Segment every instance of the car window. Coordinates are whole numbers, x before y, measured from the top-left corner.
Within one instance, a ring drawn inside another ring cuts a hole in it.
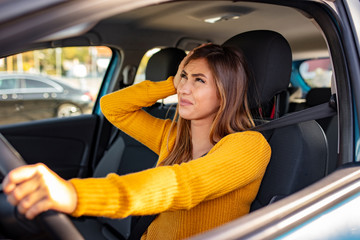
[[[52,86],[44,82],[36,80],[26,79],[25,82],[25,88],[53,88]]]
[[[331,81],[333,73],[331,61],[329,57],[325,57],[323,58],[310,59],[302,60],[295,60],[293,63],[291,78],[291,84],[289,88],[290,98],[290,103],[305,103],[307,95],[312,89],[318,89],[316,90],[326,91],[331,89]]]
[[[315,59],[307,60],[301,63],[299,67],[300,73],[306,84],[312,88],[316,88],[325,87],[330,88],[331,86],[331,82],[332,70],[331,63],[329,58],[325,58],[321,59]]]
[[[70,47],[45,49],[26,52],[0,59],[0,95],[1,93],[0,106],[2,110],[0,113],[0,124],[8,124],[57,117],[66,117],[84,114],[91,114],[103,79],[112,55],[112,51],[109,47]]]
[[[14,89],[19,87],[17,83],[18,83],[17,79],[0,79],[0,90],[5,90]]]

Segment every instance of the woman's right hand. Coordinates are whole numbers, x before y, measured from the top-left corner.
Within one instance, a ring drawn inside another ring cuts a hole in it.
[[[75,210],[77,202],[77,194],[75,189],[71,183],[63,179],[43,164],[36,164],[34,165],[29,165],[20,167],[13,170],[7,175],[2,184],[4,193],[7,194],[7,199],[12,205],[17,206],[19,212],[25,215],[28,219],[32,219],[37,215],[50,209],[70,214]]]

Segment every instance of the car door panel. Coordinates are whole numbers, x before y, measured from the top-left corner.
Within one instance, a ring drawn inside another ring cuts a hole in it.
[[[56,111],[57,107],[56,100],[50,99],[43,99],[39,96],[30,100],[27,100],[26,95],[24,98],[24,103],[22,111],[23,119],[24,117],[25,121],[29,121],[41,119],[45,119],[52,118],[56,116]]]
[[[0,131],[21,155],[27,163],[31,164],[41,162],[47,165],[61,176],[66,179],[79,176],[86,174],[89,160],[92,155],[91,151],[95,136],[95,131],[98,120],[98,115],[82,115],[82,116],[44,120],[30,122],[18,124],[1,126]]]
[[[14,100],[11,96],[10,94],[0,94],[0,96],[3,100],[0,101],[0,107],[1,111],[0,116],[0,124],[9,124],[15,121],[19,122],[24,121],[24,119],[21,113],[21,112],[23,108],[23,101],[19,100]]]

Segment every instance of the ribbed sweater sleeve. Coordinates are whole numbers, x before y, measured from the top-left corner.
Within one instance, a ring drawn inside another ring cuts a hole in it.
[[[264,137],[258,132],[247,131],[228,135],[216,144],[206,156],[178,165],[160,167],[122,176],[110,173],[106,178],[98,179],[70,179],[78,194],[78,205],[72,216],[89,215],[121,218],[131,215],[143,215],[154,214],[167,211],[190,209],[201,202],[219,197],[236,189],[246,186],[251,183],[262,178],[271,155],[271,149]]]
[[[176,93],[173,83],[173,77],[169,77],[166,81],[155,82],[149,81],[144,81],[142,82],[109,94],[101,98],[100,103],[101,109],[105,117],[114,125],[126,133],[145,145],[158,154],[162,145],[162,141],[164,138],[163,134],[167,133],[171,124],[171,120],[165,120],[156,118],[141,109],[143,107],[147,107],[153,105],[158,100],[174,94]]]

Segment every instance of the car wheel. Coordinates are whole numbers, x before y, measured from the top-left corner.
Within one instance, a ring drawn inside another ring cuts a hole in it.
[[[81,109],[77,106],[73,104],[69,103],[66,103],[59,106],[57,112],[57,117],[62,117],[77,116],[82,114],[82,113]]]

